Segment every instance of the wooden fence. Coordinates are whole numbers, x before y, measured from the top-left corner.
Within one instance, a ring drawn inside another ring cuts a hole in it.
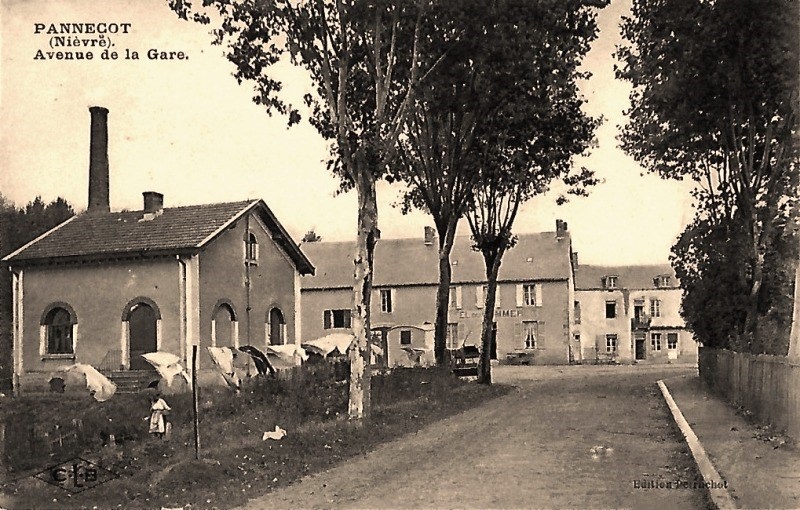
[[[795,440],[800,440],[800,362],[790,361],[787,357],[768,355],[755,355],[702,347],[699,351],[699,370],[701,379],[715,392],[732,404],[750,410],[759,421],[766,422],[785,432]]]

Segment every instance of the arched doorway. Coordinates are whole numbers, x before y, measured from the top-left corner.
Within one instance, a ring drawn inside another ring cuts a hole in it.
[[[127,319],[129,330],[130,370],[151,370],[154,368],[140,355],[150,352],[154,352],[158,350],[158,315],[155,309],[147,303],[141,302],[133,305],[128,314]]]
[[[238,326],[235,313],[231,305],[223,302],[218,305],[212,317],[212,332],[213,346],[220,347],[225,347],[232,346],[238,348]]]
[[[269,311],[269,345],[281,345],[285,344],[285,320],[283,314],[279,308],[275,307]]]

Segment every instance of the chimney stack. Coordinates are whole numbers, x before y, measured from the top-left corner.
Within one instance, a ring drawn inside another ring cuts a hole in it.
[[[89,108],[91,117],[90,138],[90,156],[88,202],[87,213],[106,213],[110,211],[109,192],[108,132],[107,123],[108,111],[105,107],[94,106]]]
[[[424,226],[424,243],[427,247],[433,245],[435,237],[435,232],[434,228],[429,226]]]
[[[144,213],[147,214],[160,215],[163,211],[163,202],[164,198],[163,194],[156,192],[152,191],[143,192],[144,206]]]
[[[567,232],[568,226],[566,221],[558,219],[556,219],[556,234],[557,238],[560,238],[564,237],[566,232]]]

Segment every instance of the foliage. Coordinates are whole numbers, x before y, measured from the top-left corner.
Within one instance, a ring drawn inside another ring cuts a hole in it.
[[[47,204],[39,196],[22,208],[18,208],[0,193],[0,258],[4,257],[75,214],[72,206],[60,197]],[[12,338],[12,304],[11,273],[4,268],[0,273],[0,389],[9,389],[13,370],[11,360]]]
[[[765,316],[773,323],[786,305],[779,304],[786,285],[782,267],[795,250],[788,248],[797,229],[798,143],[795,135],[798,121],[798,1],[794,0],[673,0],[633,2],[632,16],[624,21],[621,32],[627,43],[616,52],[622,63],[617,75],[632,84],[630,119],[622,134],[622,148],[650,171],[667,178],[694,180],[697,215],[673,249],[673,262],[685,289],[684,314],[703,343],[761,352],[769,340],[759,337],[758,326]]]

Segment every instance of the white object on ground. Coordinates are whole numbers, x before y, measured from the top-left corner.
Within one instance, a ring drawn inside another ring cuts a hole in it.
[[[275,430],[273,431],[264,432],[262,437],[262,441],[265,441],[269,439],[275,440],[279,440],[287,435],[287,431],[276,425]]]

